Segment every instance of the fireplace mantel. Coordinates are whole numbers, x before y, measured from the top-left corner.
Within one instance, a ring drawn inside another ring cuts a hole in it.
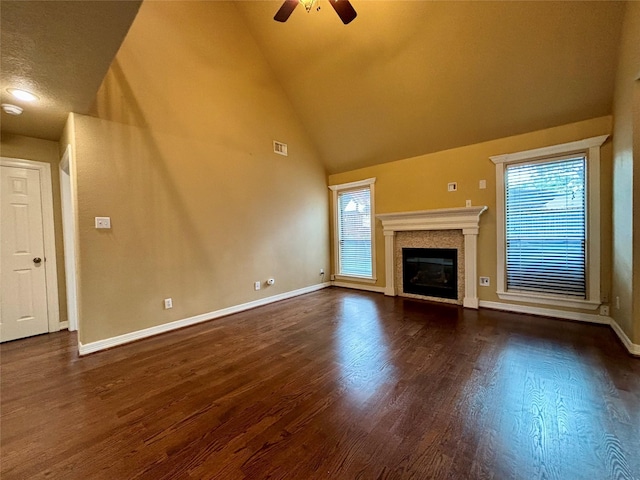
[[[399,231],[450,230],[461,230],[464,236],[465,266],[465,295],[463,301],[463,306],[478,309],[477,284],[476,274],[477,268],[477,238],[479,231],[479,225],[480,215],[487,210],[487,206],[472,206],[474,207],[453,208],[381,214],[375,216],[381,221],[385,237],[385,268],[386,278],[385,295],[395,296],[396,292],[394,275],[395,255],[395,234]]]

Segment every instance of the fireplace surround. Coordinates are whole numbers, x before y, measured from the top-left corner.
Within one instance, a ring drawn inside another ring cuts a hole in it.
[[[477,286],[477,237],[479,233],[479,220],[482,213],[487,210],[486,206],[455,208],[380,214],[376,217],[381,220],[385,239],[385,270],[386,278],[385,295],[396,296],[398,291],[395,271],[402,255],[396,253],[396,233],[401,232],[413,232],[459,230],[463,236],[463,258],[459,270],[462,274],[462,281],[460,287],[464,286],[464,291],[462,297],[462,303],[465,307],[478,309]]]

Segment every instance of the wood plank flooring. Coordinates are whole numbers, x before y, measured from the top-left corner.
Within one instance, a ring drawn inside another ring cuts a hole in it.
[[[75,335],[65,331],[1,345],[1,479],[334,479],[640,479],[640,360],[628,355],[608,327],[485,310],[471,311],[459,307],[334,288],[324,290],[81,358],[77,356]]]

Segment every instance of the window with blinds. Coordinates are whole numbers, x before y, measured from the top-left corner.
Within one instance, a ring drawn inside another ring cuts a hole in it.
[[[338,275],[345,275],[367,277],[372,277],[372,240],[371,217],[371,193],[370,186],[351,190],[338,192],[337,197],[338,255]]]
[[[506,287],[508,291],[536,292],[567,295],[586,298],[586,157],[576,156],[559,160],[507,165],[505,174]]]

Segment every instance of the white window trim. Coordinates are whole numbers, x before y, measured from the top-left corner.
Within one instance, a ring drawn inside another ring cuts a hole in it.
[[[332,191],[332,199],[333,205],[332,212],[334,232],[333,238],[334,242],[334,278],[337,280],[345,280],[356,281],[366,283],[374,283],[377,281],[376,264],[375,223],[375,185],[376,177],[372,177],[364,180],[329,186],[328,188]],[[338,223],[338,193],[341,192],[360,188],[369,186],[370,192],[370,203],[371,235],[372,276],[368,277],[351,275],[338,274],[340,262],[339,254]]]
[[[600,292],[600,147],[610,135],[603,135],[574,142],[490,157],[491,161],[496,165],[496,213],[497,235],[497,294],[500,299],[521,302],[595,310],[601,305]],[[504,177],[506,166],[515,163],[524,163],[577,153],[584,154],[586,159],[587,191],[587,274],[587,299],[579,299],[566,295],[543,294],[528,292],[506,291],[505,272],[505,192]]]

